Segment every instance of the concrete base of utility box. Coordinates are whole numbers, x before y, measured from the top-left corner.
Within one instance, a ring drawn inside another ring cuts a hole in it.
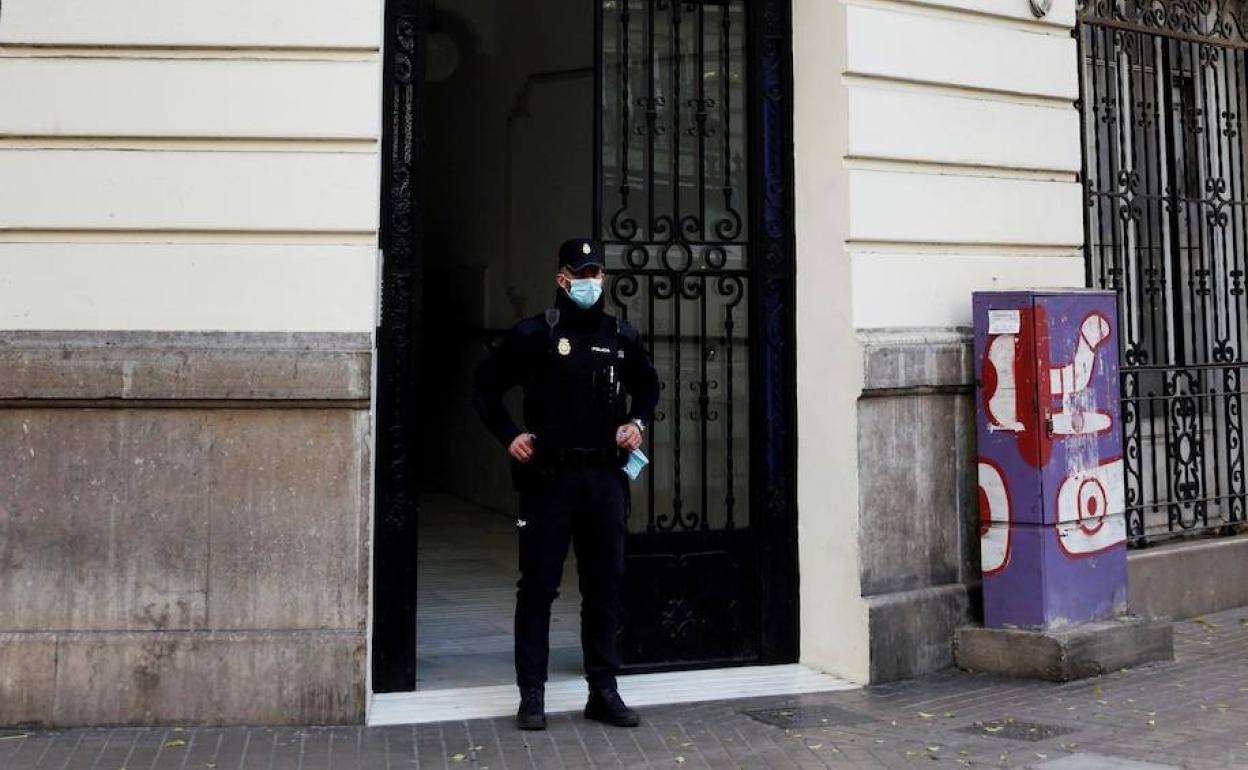
[[[1173,660],[1173,626],[1168,622],[1129,617],[1121,619],[1090,623],[1052,631],[986,628],[977,626],[964,626],[955,633],[955,657],[958,667],[970,671],[989,673],[1015,678],[1055,681],[1071,681],[1152,662]]]

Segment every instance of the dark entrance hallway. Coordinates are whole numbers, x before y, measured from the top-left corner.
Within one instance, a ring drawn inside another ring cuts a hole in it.
[[[554,248],[564,239],[592,230],[593,66],[592,6],[578,0],[549,0],[538,7],[529,3],[438,0],[427,28],[428,58],[423,97],[426,157],[425,178],[424,357],[430,376],[421,379],[424,402],[434,406],[424,416],[417,587],[417,689],[509,684],[514,681],[512,621],[517,565],[514,496],[504,449],[483,429],[468,402],[469,380],[490,343],[518,319],[543,311],[553,300]],[[552,619],[552,680],[580,676],[578,592],[572,555]],[[519,393],[514,393],[511,411],[519,415]]]

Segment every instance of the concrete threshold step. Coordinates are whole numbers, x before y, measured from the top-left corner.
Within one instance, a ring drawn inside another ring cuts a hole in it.
[[[629,704],[636,707],[806,693],[852,690],[859,686],[799,664],[740,667],[679,672],[627,675],[619,677],[620,692]],[[418,691],[405,693],[373,694],[368,715],[369,726],[399,725],[502,717],[514,714],[519,699],[515,685],[504,685]],[[546,689],[546,705],[548,713],[580,711],[585,703],[586,685],[580,678],[548,682]]]

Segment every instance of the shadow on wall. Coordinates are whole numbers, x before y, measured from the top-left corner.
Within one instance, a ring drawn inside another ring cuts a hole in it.
[[[553,299],[554,252],[560,241],[592,230],[593,76],[593,5],[575,0],[454,0],[439,3],[435,24],[458,48],[458,65],[445,80],[427,83],[425,103],[427,164],[425,271],[424,403],[429,405],[424,477],[446,491],[496,510],[509,511],[514,505],[505,453],[479,422],[467,399],[471,376],[493,338],[522,317],[543,311]],[[512,394],[513,414],[519,416],[519,394]]]

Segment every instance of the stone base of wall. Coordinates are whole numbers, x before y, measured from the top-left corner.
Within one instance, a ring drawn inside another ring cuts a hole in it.
[[[371,466],[369,453],[371,341],[366,334],[10,333],[0,345],[0,709],[0,724],[279,723],[343,723],[363,721],[366,700]]]
[[[1143,617],[1167,619],[1182,619],[1248,605],[1248,535],[1224,539],[1178,542],[1130,552],[1128,563],[1128,605],[1130,613]]]
[[[911,678],[950,667],[953,661],[953,640],[956,630],[968,623],[969,613],[968,588],[961,583],[892,593],[868,597],[871,683],[881,683]]]
[[[331,724],[361,721],[366,703],[364,668],[367,654],[365,633],[318,630],[293,631],[0,633],[0,725],[49,726],[191,723],[234,724]]]
[[[912,677],[953,666],[953,634],[972,619],[972,607],[977,605],[978,535],[975,517],[974,448],[974,410],[970,395],[969,338],[964,330],[875,330],[862,333],[866,379],[858,413],[859,467],[859,545],[862,568],[862,591],[869,608],[870,676],[873,684]]]

